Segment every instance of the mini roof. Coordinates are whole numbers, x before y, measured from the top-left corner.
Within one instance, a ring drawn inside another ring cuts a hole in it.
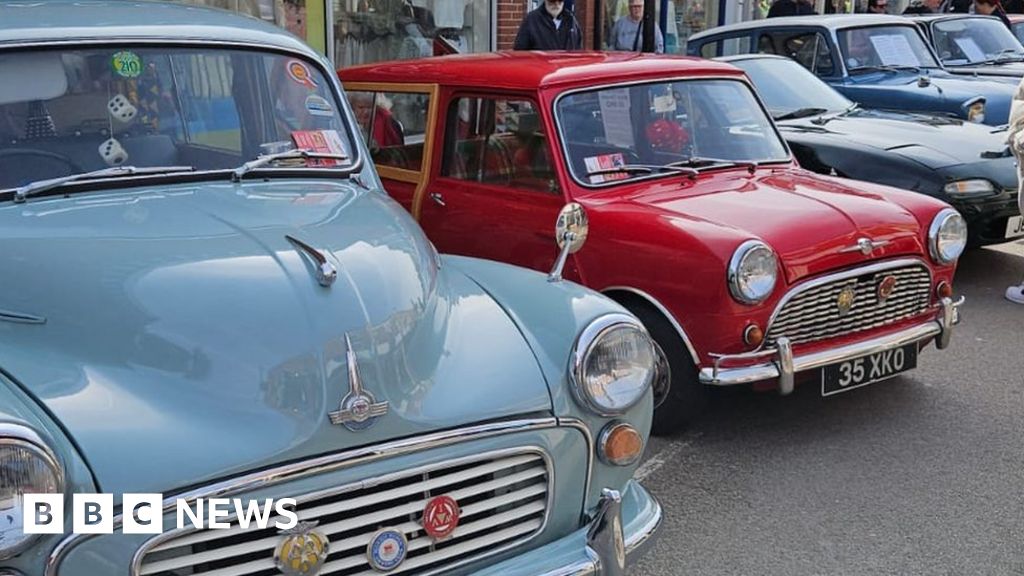
[[[503,52],[444,56],[420,59],[379,63],[343,68],[337,71],[343,82],[374,82],[419,83],[526,90],[574,84],[589,85],[631,79],[642,79],[686,75],[720,75],[743,76],[742,71],[730,65],[697,58],[624,52],[568,52],[509,51]]]

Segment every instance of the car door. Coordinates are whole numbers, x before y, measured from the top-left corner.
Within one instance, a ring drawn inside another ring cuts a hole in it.
[[[554,228],[558,213],[566,202],[552,160],[550,145],[536,100],[524,95],[491,95],[462,93],[451,95],[443,111],[444,133],[438,166],[419,202],[419,223],[441,252],[494,259],[543,271],[549,270],[557,257]]]
[[[428,136],[436,132],[434,125],[437,86],[429,84],[395,84],[345,83],[346,95],[352,106],[356,119],[387,193],[409,211],[414,214],[415,199],[425,186],[433,142]]]

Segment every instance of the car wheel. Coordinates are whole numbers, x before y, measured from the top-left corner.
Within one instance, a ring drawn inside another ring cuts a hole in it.
[[[682,430],[706,409],[709,397],[708,387],[699,381],[697,368],[690,356],[686,346],[675,329],[661,313],[645,306],[630,310],[638,317],[661,348],[669,365],[671,377],[671,387],[663,401],[654,411],[652,427],[652,433],[656,435],[668,435]]]

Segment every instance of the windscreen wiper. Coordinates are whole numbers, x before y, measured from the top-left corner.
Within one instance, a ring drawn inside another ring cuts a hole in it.
[[[122,165],[50,179],[35,181],[15,189],[13,199],[15,203],[22,203],[29,197],[73,182],[126,175],[140,175],[185,172],[195,171],[193,166],[172,166],[140,167],[128,165]]]
[[[1002,50],[993,57],[984,61],[987,64],[999,64],[1024,61],[1024,54],[1021,53],[1019,48],[1007,48]]]
[[[670,166],[675,167],[691,168],[698,172],[703,169],[716,168],[745,167],[751,174],[758,168],[759,163],[755,161],[736,160],[702,157],[695,156],[681,161],[671,163]]]
[[[666,165],[629,164],[613,167],[600,169],[586,172],[586,176],[590,176],[627,173],[632,174],[638,173],[645,174],[649,174],[661,171],[671,171],[681,173],[692,176],[698,174],[699,171],[691,167],[683,166],[674,163]]]
[[[246,174],[253,170],[261,168],[279,160],[296,159],[320,159],[347,160],[348,156],[343,154],[319,152],[307,149],[295,149],[287,151],[271,154],[261,156],[254,160],[247,162],[235,169],[232,173],[232,180],[237,182]]]
[[[859,73],[873,72],[878,71],[896,73],[903,71],[911,71],[920,74],[921,68],[917,66],[903,65],[879,65],[875,66],[861,66],[849,69],[851,75]]]
[[[802,118],[822,114],[828,112],[828,109],[817,107],[807,107],[805,108],[800,108],[777,116],[773,116],[774,120],[779,121]]]

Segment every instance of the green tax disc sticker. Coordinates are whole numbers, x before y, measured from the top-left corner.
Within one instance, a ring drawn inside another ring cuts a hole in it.
[[[131,51],[121,51],[116,53],[112,57],[112,66],[115,72],[119,75],[126,78],[136,78],[142,73],[142,62],[140,57]]]

